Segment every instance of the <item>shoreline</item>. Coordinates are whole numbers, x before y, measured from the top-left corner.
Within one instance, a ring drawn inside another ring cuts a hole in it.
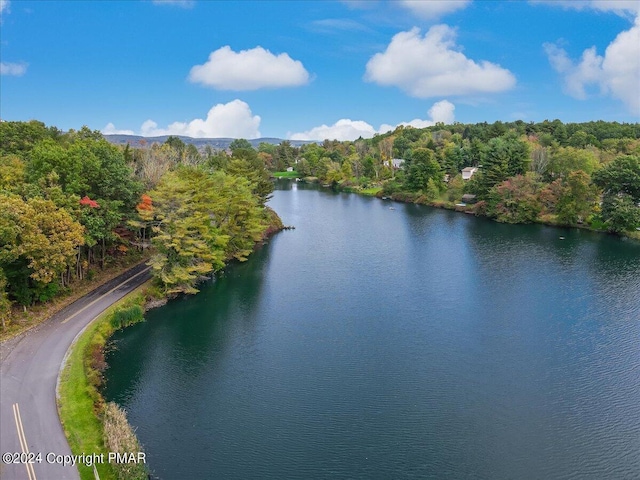
[[[117,405],[112,402],[107,403],[102,395],[103,373],[108,367],[105,361],[105,350],[115,332],[145,320],[144,315],[148,310],[162,306],[173,298],[166,295],[159,296],[150,279],[138,287],[125,297],[112,304],[103,312],[92,320],[82,331],[78,333],[67,351],[59,370],[56,385],[56,395],[58,415],[73,454],[79,455],[94,450],[97,454],[109,452],[106,437],[108,413],[114,409],[120,412],[120,433],[136,445],[140,452],[143,452],[143,447],[135,435],[135,430],[126,419],[126,413]],[[254,250],[265,244],[275,234],[287,228],[273,209],[266,207],[269,223],[263,234],[262,239],[255,244]],[[91,424],[89,435],[80,433],[71,424],[79,418]],[[88,480],[93,479],[93,470],[86,465],[78,465],[79,476]],[[112,466],[104,467],[103,478],[119,478],[118,474]],[[126,478],[147,478],[149,471],[145,464],[144,470],[137,470],[131,477],[128,473]],[[85,436],[94,441],[94,446],[85,446]],[[226,266],[236,263],[230,261]],[[69,376],[74,375],[73,380]]]
[[[633,241],[640,242],[640,231],[634,232],[632,231],[619,234],[612,233],[604,230],[598,230],[585,225],[569,225],[538,221],[527,223],[514,223],[500,222],[486,215],[481,214],[476,211],[475,204],[466,204],[463,206],[451,202],[441,201],[431,201],[423,199],[424,195],[419,194],[412,192],[398,192],[391,194],[384,195],[381,187],[375,194],[362,192],[358,187],[335,185],[325,186],[316,177],[306,177],[300,180],[306,183],[317,185],[324,189],[329,189],[339,192],[349,193],[402,203],[408,203],[453,211],[466,214],[496,222],[511,225],[529,225],[536,224],[555,228],[578,229],[600,234],[609,235],[620,238],[628,239]]]

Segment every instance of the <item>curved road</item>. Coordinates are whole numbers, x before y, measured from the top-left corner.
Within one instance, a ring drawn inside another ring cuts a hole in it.
[[[77,335],[97,316],[109,306],[130,292],[150,278],[149,268],[142,263],[85,296],[27,333],[0,344],[0,455],[9,452],[29,452],[42,454],[42,461],[28,467],[22,464],[10,464],[0,463],[0,479],[5,480],[47,480],[79,479],[76,466],[65,466],[47,462],[46,455],[50,453],[57,455],[72,455],[57,414],[56,387],[59,372],[66,353]]]

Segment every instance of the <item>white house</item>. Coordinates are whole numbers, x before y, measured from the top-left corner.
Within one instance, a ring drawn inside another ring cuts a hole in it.
[[[393,158],[391,161],[393,169],[396,170],[402,168],[405,161],[404,159]]]
[[[478,171],[478,167],[466,167],[460,172],[462,172],[462,176],[463,180],[468,180]]]

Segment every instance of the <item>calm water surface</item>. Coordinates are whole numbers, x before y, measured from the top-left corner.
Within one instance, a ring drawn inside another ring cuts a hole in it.
[[[161,479],[550,479],[640,479],[640,244],[604,235],[536,226],[510,226],[447,211],[319,190],[282,181],[270,204],[294,230],[282,232],[245,263],[229,267],[221,278],[202,287],[201,293],[147,313],[147,321],[117,334],[108,362],[106,397],[124,406],[144,446],[152,472]]]

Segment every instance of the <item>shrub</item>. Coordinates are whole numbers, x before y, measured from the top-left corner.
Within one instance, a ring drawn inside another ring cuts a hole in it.
[[[141,305],[135,304],[128,307],[120,308],[114,311],[111,320],[111,325],[115,330],[127,327],[143,320],[144,311]]]
[[[133,430],[130,426],[127,420],[125,411],[112,402],[108,402],[105,408],[103,421],[104,427],[104,437],[105,445],[109,451],[120,453],[132,453],[136,454],[142,450]],[[127,480],[148,479],[145,464],[133,463],[111,463],[119,479]]]

